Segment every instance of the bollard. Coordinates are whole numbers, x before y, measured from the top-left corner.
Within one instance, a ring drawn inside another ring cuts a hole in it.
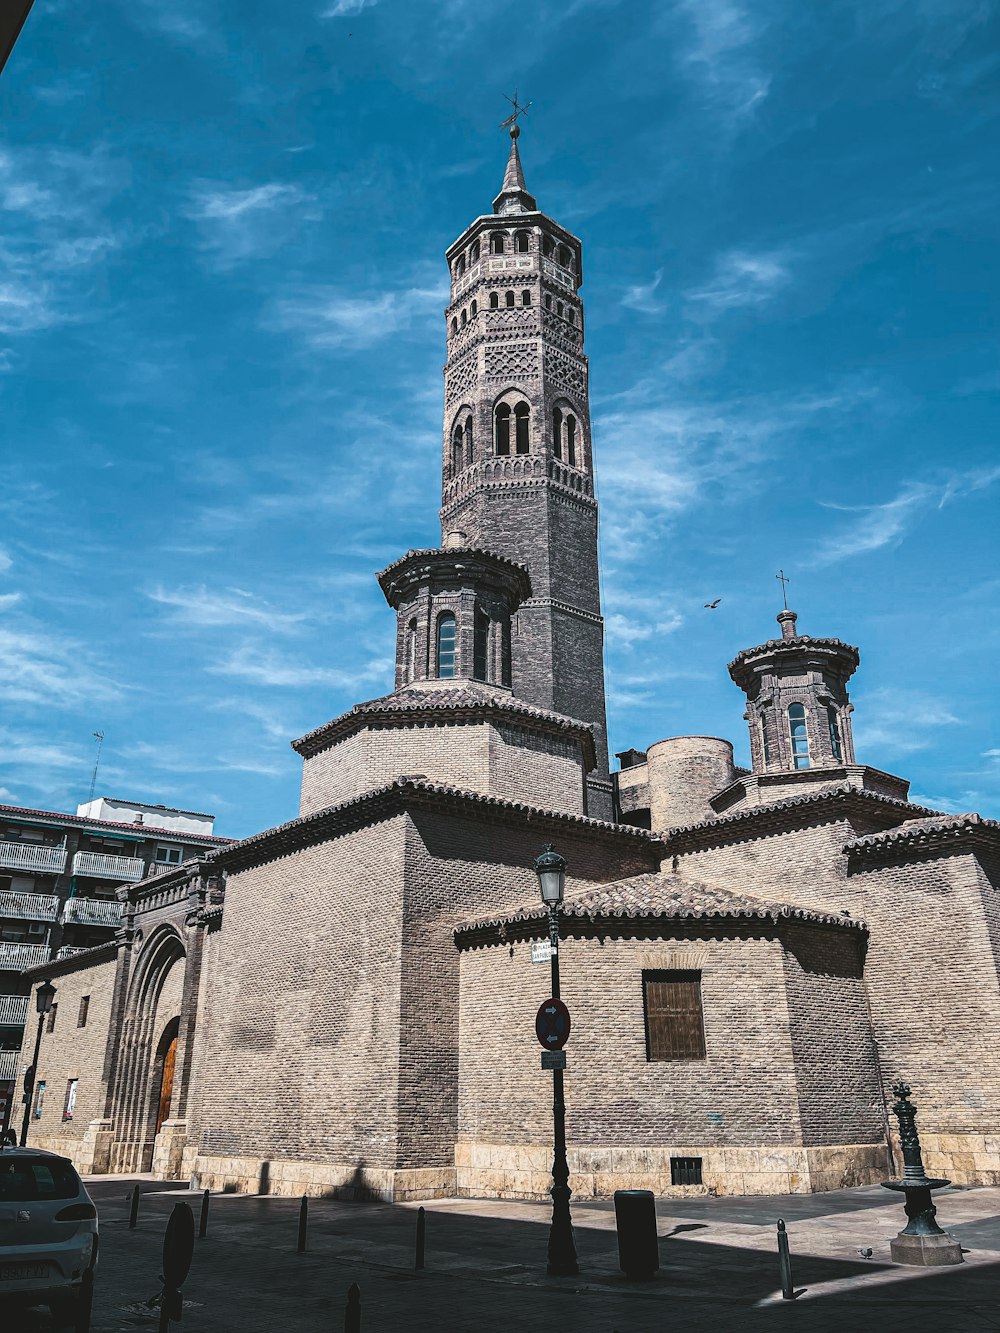
[[[784,1221],[779,1219],[777,1223],[777,1235],[779,1262],[779,1268],[783,1300],[794,1300],[795,1296],[791,1266],[788,1238]]]
[[[360,1289],[357,1283],[353,1283],[349,1289],[348,1294],[344,1327],[345,1333],[361,1333],[361,1296]]]
[[[203,1193],[200,1214],[198,1238],[203,1240],[207,1235],[210,1200],[210,1190],[206,1189]]]
[[[178,1201],[174,1206],[165,1231],[162,1257],[163,1279],[158,1330],[162,1333],[167,1333],[169,1321],[179,1321],[182,1316],[182,1288],[189,1271],[193,1255],[195,1235],[194,1217],[190,1206]]]
[[[133,1230],[136,1228],[141,1194],[140,1185],[136,1184],[133,1189],[131,1196],[131,1200],[128,1229]]]
[[[426,1219],[425,1210],[422,1205],[417,1211],[416,1237],[415,1270],[424,1270],[425,1252],[425,1241]]]
[[[308,1208],[308,1203],[307,1196],[303,1195],[301,1200],[298,1223],[297,1252],[302,1253],[306,1252],[307,1244]]]
[[[659,1266],[658,1242],[654,1194],[648,1190],[617,1190],[614,1197],[620,1268],[629,1280],[649,1280],[654,1278]]]
[[[93,1301],[94,1273],[94,1268],[87,1268],[83,1275],[74,1328],[75,1333],[90,1333]]]

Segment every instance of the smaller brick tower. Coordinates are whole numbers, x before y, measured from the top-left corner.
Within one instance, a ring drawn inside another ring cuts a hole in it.
[[[814,638],[796,633],[796,612],[785,609],[777,615],[783,637],[741,652],[729,665],[730,676],[746,695],[753,774],[783,773],[842,767],[855,764],[851,720],[852,709],[846,684],[860,663],[858,649],[835,638]]]

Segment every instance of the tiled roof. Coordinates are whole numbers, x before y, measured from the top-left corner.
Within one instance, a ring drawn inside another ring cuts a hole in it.
[[[1000,821],[984,818],[976,813],[962,813],[909,820],[890,830],[862,836],[847,842],[844,850],[854,857],[874,857],[880,854],[908,849],[947,848],[961,841],[997,845],[1000,841]]]
[[[156,827],[151,825],[110,821],[43,810],[5,805],[0,805],[0,819],[8,817],[15,821],[19,818],[39,818],[49,822],[72,825],[73,827],[122,830],[137,836],[140,840],[152,836],[161,837],[174,842],[200,842],[215,846],[229,844],[233,839],[212,835]]]
[[[477,547],[463,546],[434,548],[416,548],[409,550],[401,557],[384,568],[378,575],[380,581],[387,575],[393,573],[415,559],[442,558],[481,557],[493,562],[526,579],[530,578],[527,567],[523,564],[489,550]]]
[[[254,835],[210,854],[205,861],[230,869],[241,869],[285,856],[305,846],[314,845],[399,814],[410,804],[450,809],[467,815],[472,806],[478,818],[507,822],[512,818],[548,830],[572,829],[610,839],[649,844],[651,856],[662,851],[659,839],[648,831],[627,825],[614,824],[584,816],[530,805],[422,779],[403,777],[377,790],[299,818]]]
[[[787,826],[790,817],[811,810],[821,814],[823,807],[846,809],[853,807],[870,815],[882,815],[889,824],[895,825],[906,819],[908,814],[918,817],[934,817],[935,811],[871,791],[843,785],[799,797],[792,797],[743,809],[690,825],[678,826],[665,831],[662,835],[670,849],[680,850],[687,845],[698,845],[714,841],[721,835],[745,830],[749,837],[757,831],[770,832],[776,827]]]
[[[728,669],[730,673],[749,660],[759,655],[773,652],[779,649],[806,650],[813,648],[844,653],[853,658],[855,667],[859,660],[859,653],[856,647],[833,637],[817,637],[802,635],[788,639],[778,638],[769,640],[764,643],[741,651],[729,664]]]
[[[352,709],[292,742],[292,748],[305,757],[311,757],[370,721],[406,715],[408,720],[418,721],[424,718],[440,723],[448,713],[455,722],[480,720],[486,717],[505,718],[536,725],[541,730],[578,736],[584,745],[584,756],[589,768],[594,766],[593,733],[589,724],[523,702],[489,687],[470,681],[453,687],[427,688],[405,687],[387,696],[356,705]]]
[[[669,872],[659,872],[634,877],[569,894],[564,901],[560,916],[569,919],[715,919],[798,919],[843,927],[865,929],[864,922],[842,915],[793,905],[762,900],[751,895],[691,881]],[[536,900],[497,916],[470,920],[457,928],[455,936],[525,922],[542,922],[548,918],[545,908]]]

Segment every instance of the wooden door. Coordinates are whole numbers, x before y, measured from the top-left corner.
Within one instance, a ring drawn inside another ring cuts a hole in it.
[[[169,1116],[172,1096],[176,1053],[178,1037],[174,1035],[169,1044],[164,1055],[156,1127],[157,1134],[163,1123]]]

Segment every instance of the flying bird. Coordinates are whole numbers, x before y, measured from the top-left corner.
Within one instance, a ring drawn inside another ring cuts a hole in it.
[[[703,604],[706,609],[716,609],[721,602],[722,598],[720,597],[711,602]]]
[[[861,1248],[856,1251],[863,1259],[871,1259],[873,1255],[873,1248]]]

